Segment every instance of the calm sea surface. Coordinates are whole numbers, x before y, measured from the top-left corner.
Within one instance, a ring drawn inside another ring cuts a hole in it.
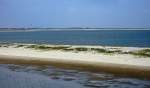
[[[0,32],[0,42],[5,42],[30,43],[40,43],[57,44],[61,44],[84,45],[98,45],[115,46],[127,46],[144,47],[150,47],[150,30],[97,30],[89,31],[79,30],[73,31],[73,30],[71,31],[41,31],[23,32]]]

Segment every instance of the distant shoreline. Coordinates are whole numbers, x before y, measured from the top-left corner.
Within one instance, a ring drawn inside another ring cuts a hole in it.
[[[0,28],[0,32],[25,32],[40,31],[81,31],[79,30],[83,31],[87,31],[102,30],[107,30],[105,31],[110,30],[115,30],[113,31],[118,30],[150,30],[150,28]]]

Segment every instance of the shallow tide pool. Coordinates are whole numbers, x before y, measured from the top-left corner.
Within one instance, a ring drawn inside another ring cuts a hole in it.
[[[78,70],[66,69],[56,67],[47,65],[38,66],[36,65],[23,65],[5,64],[0,64],[0,88],[150,88],[150,79],[135,78],[124,76],[111,74],[109,73],[100,72],[94,73],[96,72],[90,72]]]

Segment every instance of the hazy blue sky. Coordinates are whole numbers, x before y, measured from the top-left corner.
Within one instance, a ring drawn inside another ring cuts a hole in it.
[[[150,0],[0,0],[0,27],[150,27]]]

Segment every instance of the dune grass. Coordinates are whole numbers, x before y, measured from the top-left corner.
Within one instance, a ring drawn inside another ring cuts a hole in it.
[[[58,50],[69,51],[82,52],[91,51],[89,52],[93,51],[98,53],[109,54],[129,54],[137,56],[148,57],[150,57],[150,49],[144,49],[136,51],[123,52],[123,51],[117,49],[113,50],[106,49],[102,48],[91,48],[81,47],[77,47],[71,48],[67,46],[52,46],[38,45],[30,45],[26,48],[30,48],[42,50]]]
[[[14,47],[16,48],[20,48],[21,47],[34,49],[39,50],[44,50],[42,51],[49,50],[61,50],[71,52],[69,51],[76,52],[88,52],[86,51],[90,52],[94,52],[93,51],[97,53],[110,54],[128,54],[136,56],[145,57],[150,57],[150,49],[145,49],[134,51],[130,51],[126,52],[121,50],[121,49],[116,48],[112,49],[112,48],[107,49],[103,48],[95,48],[81,47],[64,46],[62,45],[63,46],[57,45],[58,46],[53,46],[38,44],[28,45],[22,44],[18,44]],[[8,44],[0,44],[0,47],[9,47],[10,45],[10,44],[6,43]],[[11,44],[11,46],[12,45],[14,44]]]
[[[70,47],[64,46],[52,46],[40,45],[29,45],[31,46],[27,46],[27,48],[30,48],[42,50],[63,50],[68,48]]]
[[[8,49],[9,45],[4,45],[1,47],[7,47]]]
[[[18,45],[14,48],[24,47],[26,45]]]
[[[76,51],[88,51],[88,48],[80,47],[78,47],[73,49]]]
[[[63,51],[74,51],[74,49],[72,48],[67,48],[63,49]]]
[[[150,49],[144,49],[136,51],[123,52],[123,51],[116,49],[117,50],[112,50],[101,48],[93,48],[79,47],[71,48],[67,46],[52,46],[38,45],[32,45],[28,46],[28,48],[32,48],[42,50],[56,50],[71,51],[80,52],[91,51],[89,52],[93,51],[98,53],[109,54],[129,54],[137,56],[146,57],[150,57]]]
[[[128,53],[134,55],[139,56],[146,57],[150,57],[150,49],[145,49],[136,51],[132,52],[130,52]]]
[[[110,50],[101,48],[91,48],[92,51],[95,51],[99,53],[101,53],[111,54],[116,53],[121,53],[123,51],[119,50],[112,50],[114,51]]]

